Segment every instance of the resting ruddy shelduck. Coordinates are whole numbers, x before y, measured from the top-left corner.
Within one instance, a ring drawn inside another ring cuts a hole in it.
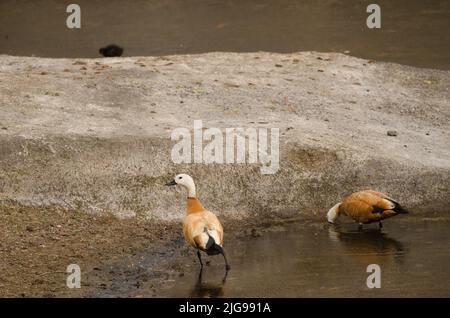
[[[405,214],[409,212],[400,205],[400,204],[384,194],[373,190],[363,190],[365,191],[356,192],[344,198],[342,202],[338,203],[329,210],[327,214],[328,223],[334,223],[341,214],[346,215],[354,219],[359,224],[359,228],[362,229],[362,225],[375,222],[379,222],[380,230],[382,227],[382,220],[395,216],[399,214]]]
[[[183,223],[183,232],[186,242],[197,250],[197,255],[200,262],[201,268],[203,268],[203,264],[200,251],[204,252],[208,255],[213,255],[222,254],[225,262],[227,272],[230,268],[223,247],[223,228],[216,215],[204,208],[196,196],[196,189],[192,177],[186,174],[180,174],[175,176],[175,179],[165,185],[170,186],[180,185],[187,189],[188,194],[187,201],[187,213]]]

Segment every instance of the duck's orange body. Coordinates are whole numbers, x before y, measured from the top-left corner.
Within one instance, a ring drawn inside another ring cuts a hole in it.
[[[329,222],[334,223],[338,216],[345,215],[350,217],[360,224],[365,224],[375,222],[379,222],[385,219],[395,216],[399,214],[408,213],[407,210],[403,209],[400,204],[384,194],[383,193],[371,190],[366,190],[364,191],[356,192],[346,197],[342,202],[335,205],[328,213],[328,218]]]
[[[205,209],[197,198],[188,197],[187,202],[187,214],[183,222],[183,231],[186,241],[192,246],[205,252],[208,252],[208,240],[209,242],[211,237],[218,246],[223,246],[223,227],[215,214]]]

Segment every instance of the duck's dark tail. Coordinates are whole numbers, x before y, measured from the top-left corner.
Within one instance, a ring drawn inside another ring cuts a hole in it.
[[[206,244],[206,250],[207,255],[216,255],[221,253],[220,249],[221,247],[217,244],[212,236],[208,235],[208,240]]]
[[[213,237],[209,234],[208,230],[205,227],[205,231],[208,235],[208,240],[206,244],[206,248],[205,252],[209,255],[215,255],[222,254],[223,257],[226,265],[226,269],[227,271],[231,268],[227,260],[227,258],[223,249],[222,246],[218,245],[215,241]]]

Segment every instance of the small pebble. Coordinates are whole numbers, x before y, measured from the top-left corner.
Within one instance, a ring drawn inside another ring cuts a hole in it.
[[[387,131],[387,135],[390,136],[397,136],[398,135],[397,131],[391,130],[392,131]]]

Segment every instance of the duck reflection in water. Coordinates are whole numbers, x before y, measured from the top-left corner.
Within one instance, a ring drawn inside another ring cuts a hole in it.
[[[364,264],[378,264],[382,262],[390,262],[394,260],[396,262],[401,262],[407,251],[404,247],[401,242],[388,236],[387,234],[382,232],[377,229],[369,229],[362,231],[346,231],[339,227],[333,226],[329,228],[329,237],[331,241],[339,242],[345,255],[348,255],[356,259]]]
[[[203,270],[200,270],[198,277],[194,286],[190,293],[190,297],[203,298],[216,298],[224,296],[224,287],[227,279],[228,271],[225,272],[225,274],[220,283],[211,283],[203,281]]]

